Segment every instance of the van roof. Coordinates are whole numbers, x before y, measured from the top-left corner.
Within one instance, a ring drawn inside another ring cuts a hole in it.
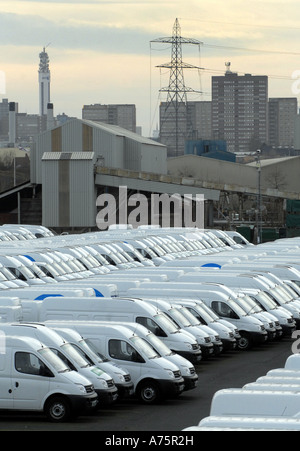
[[[58,329],[63,328],[67,328],[69,323],[69,327],[74,327],[77,332],[81,333],[82,330],[87,329],[91,332],[95,332],[100,330],[104,333],[110,333],[112,337],[114,336],[118,336],[122,335],[123,337],[130,338],[135,335],[131,329],[126,326],[126,323],[122,324],[116,324],[108,322],[107,323],[99,321],[60,321],[50,320],[46,321],[45,325]]]
[[[5,333],[11,334],[15,336],[23,336],[27,337],[27,333],[29,337],[35,338],[48,345],[48,343],[54,343],[59,346],[66,342],[58,333],[50,329],[43,324],[37,323],[0,323],[0,329]]]

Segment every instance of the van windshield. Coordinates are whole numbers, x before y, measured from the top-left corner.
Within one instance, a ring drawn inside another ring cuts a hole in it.
[[[92,344],[87,342],[87,341],[83,339],[79,341],[79,344],[83,350],[89,354],[92,358],[93,360],[98,362],[99,363],[103,363],[104,361],[109,361],[106,359],[107,360],[103,360],[106,358],[101,356],[100,358],[100,354],[97,352],[97,348]]]
[[[147,335],[147,339],[156,351],[162,356],[170,356],[174,354],[165,344],[162,340],[158,339],[160,338],[158,337],[152,333],[150,333]]]
[[[152,347],[142,338],[140,337],[136,336],[129,339],[133,343],[133,347],[140,353],[145,356],[149,359],[153,359],[158,358],[160,357]]]
[[[38,351],[38,352],[44,359],[47,363],[59,373],[68,372],[72,370],[49,348],[44,348]]]
[[[171,317],[172,318],[173,318],[176,323],[180,323],[178,324],[183,326],[181,327],[190,327],[191,325],[191,324],[185,316],[179,310],[175,308],[172,308],[168,310],[168,311]]]
[[[63,345],[62,344],[61,348],[67,356],[71,359],[81,368],[85,368],[89,366],[91,366],[90,362],[87,360],[81,355],[79,353],[75,347],[71,344],[69,343],[67,343]]]
[[[85,340],[81,340],[83,341],[79,343],[82,344],[82,342],[92,350],[98,358],[99,358],[104,362],[110,362],[110,361],[107,357],[100,353],[98,349],[91,340],[87,339]]]
[[[201,326],[201,324],[199,320],[185,307],[180,308],[180,310],[182,313],[188,320],[192,326]]]
[[[155,315],[154,318],[160,326],[168,332],[172,334],[180,332],[179,331],[179,329],[174,322],[165,315],[162,312],[161,314]]]

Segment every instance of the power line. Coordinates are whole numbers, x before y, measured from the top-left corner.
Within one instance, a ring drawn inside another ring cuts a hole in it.
[[[203,46],[211,48],[226,49],[236,50],[241,51],[246,51],[258,53],[266,53],[275,54],[288,55],[299,56],[300,52],[295,52],[279,51],[264,49],[255,49],[239,47],[231,46],[226,46],[213,44],[209,44],[203,43]]]

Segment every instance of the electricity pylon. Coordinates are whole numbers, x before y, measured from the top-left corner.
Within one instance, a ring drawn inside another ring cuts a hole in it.
[[[161,142],[167,145],[168,149],[168,156],[177,156],[183,153],[184,145],[186,139],[192,138],[192,124],[188,114],[187,101],[187,93],[200,92],[185,86],[184,75],[184,69],[201,69],[198,67],[182,62],[182,44],[190,44],[200,46],[201,42],[195,39],[185,38],[181,36],[181,28],[177,18],[173,27],[173,33],[172,37],[165,37],[156,39],[150,42],[172,44],[172,49],[171,62],[157,66],[159,68],[166,68],[170,69],[169,86],[161,89],[160,92],[167,92],[167,99],[165,103],[162,103],[160,111],[160,134]]]

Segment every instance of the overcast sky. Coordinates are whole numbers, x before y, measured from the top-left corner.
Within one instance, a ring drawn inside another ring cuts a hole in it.
[[[171,60],[171,46],[149,42],[159,37],[171,36],[175,18],[179,19],[183,36],[204,42],[202,46],[183,46],[184,62],[204,68],[204,71],[190,70],[185,73],[186,85],[203,93],[193,95],[189,100],[211,100],[211,76],[222,74],[225,69],[225,61],[231,61],[233,72],[269,75],[269,96],[294,97],[292,75],[296,71],[300,71],[300,48],[298,36],[300,28],[300,0],[251,0],[247,2],[240,0],[79,0],[0,0],[0,69],[6,75],[6,89],[2,97],[19,103],[19,112],[38,113],[38,75],[39,53],[45,45],[50,59],[51,81],[51,100],[54,104],[54,114],[64,113],[80,117],[83,104],[102,103],[132,103],[137,105],[137,123],[143,126],[143,131],[146,136],[157,126],[159,102],[166,99],[158,90],[168,85],[168,72],[154,67]]]

